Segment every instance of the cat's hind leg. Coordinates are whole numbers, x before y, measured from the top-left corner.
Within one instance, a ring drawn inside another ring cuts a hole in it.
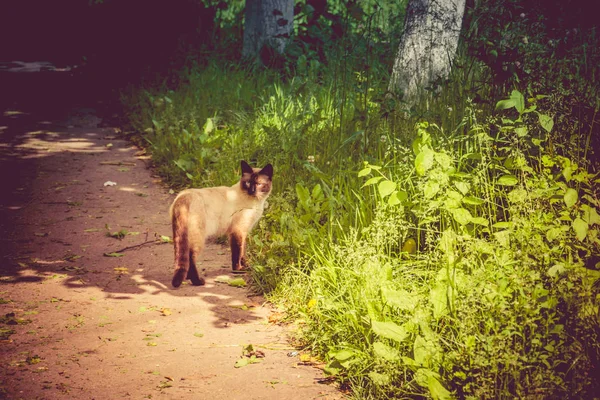
[[[187,273],[187,279],[190,279],[193,285],[200,286],[205,284],[205,280],[199,275],[198,266],[198,262],[200,251],[198,250],[191,250],[190,253],[190,258],[189,269]]]
[[[183,281],[188,275],[188,271],[190,267],[190,252],[188,249],[188,234],[186,229],[181,229],[177,226],[175,221],[173,222],[174,230],[173,241],[175,245],[175,272],[173,275],[173,279],[170,283],[175,287],[179,287]]]

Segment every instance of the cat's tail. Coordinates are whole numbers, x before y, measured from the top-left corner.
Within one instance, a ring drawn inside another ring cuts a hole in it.
[[[189,201],[188,196],[178,196],[171,207],[171,213],[173,233],[173,237],[175,252],[175,270],[172,282],[173,287],[179,287],[183,281],[187,276],[190,265],[190,253],[188,237]]]

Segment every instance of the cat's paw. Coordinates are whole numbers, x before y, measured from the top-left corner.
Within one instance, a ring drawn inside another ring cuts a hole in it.
[[[177,269],[179,270],[176,270],[172,280],[172,286],[176,288],[180,286],[184,279],[184,276],[185,278],[187,272],[186,271],[182,269]]]

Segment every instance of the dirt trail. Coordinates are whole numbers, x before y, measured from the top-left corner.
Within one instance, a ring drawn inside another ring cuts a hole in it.
[[[229,250],[213,243],[204,253],[203,262],[207,284],[201,288],[185,285],[176,291],[169,286],[172,270],[172,244],[160,243],[160,235],[171,235],[167,209],[173,197],[147,167],[145,154],[118,136],[118,129],[103,127],[93,108],[64,108],[45,113],[4,106],[0,118],[0,193],[0,399],[337,399],[342,397],[333,386],[319,383],[323,376],[318,368],[301,364],[299,356],[287,356],[292,351],[284,328],[272,322],[274,310],[247,290],[217,282],[230,278]],[[265,356],[258,363],[234,368],[248,343]],[[128,231],[121,239],[106,236],[108,232]],[[142,244],[119,252],[123,257],[108,257],[103,254]],[[108,181],[116,182],[116,186],[103,186]]]

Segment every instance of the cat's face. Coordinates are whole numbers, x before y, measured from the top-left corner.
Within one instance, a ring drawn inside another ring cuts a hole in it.
[[[241,161],[242,175],[240,182],[241,190],[251,196],[255,197],[260,200],[266,198],[270,194],[272,181],[273,169],[272,164],[267,164],[263,169],[250,167],[244,160]]]

